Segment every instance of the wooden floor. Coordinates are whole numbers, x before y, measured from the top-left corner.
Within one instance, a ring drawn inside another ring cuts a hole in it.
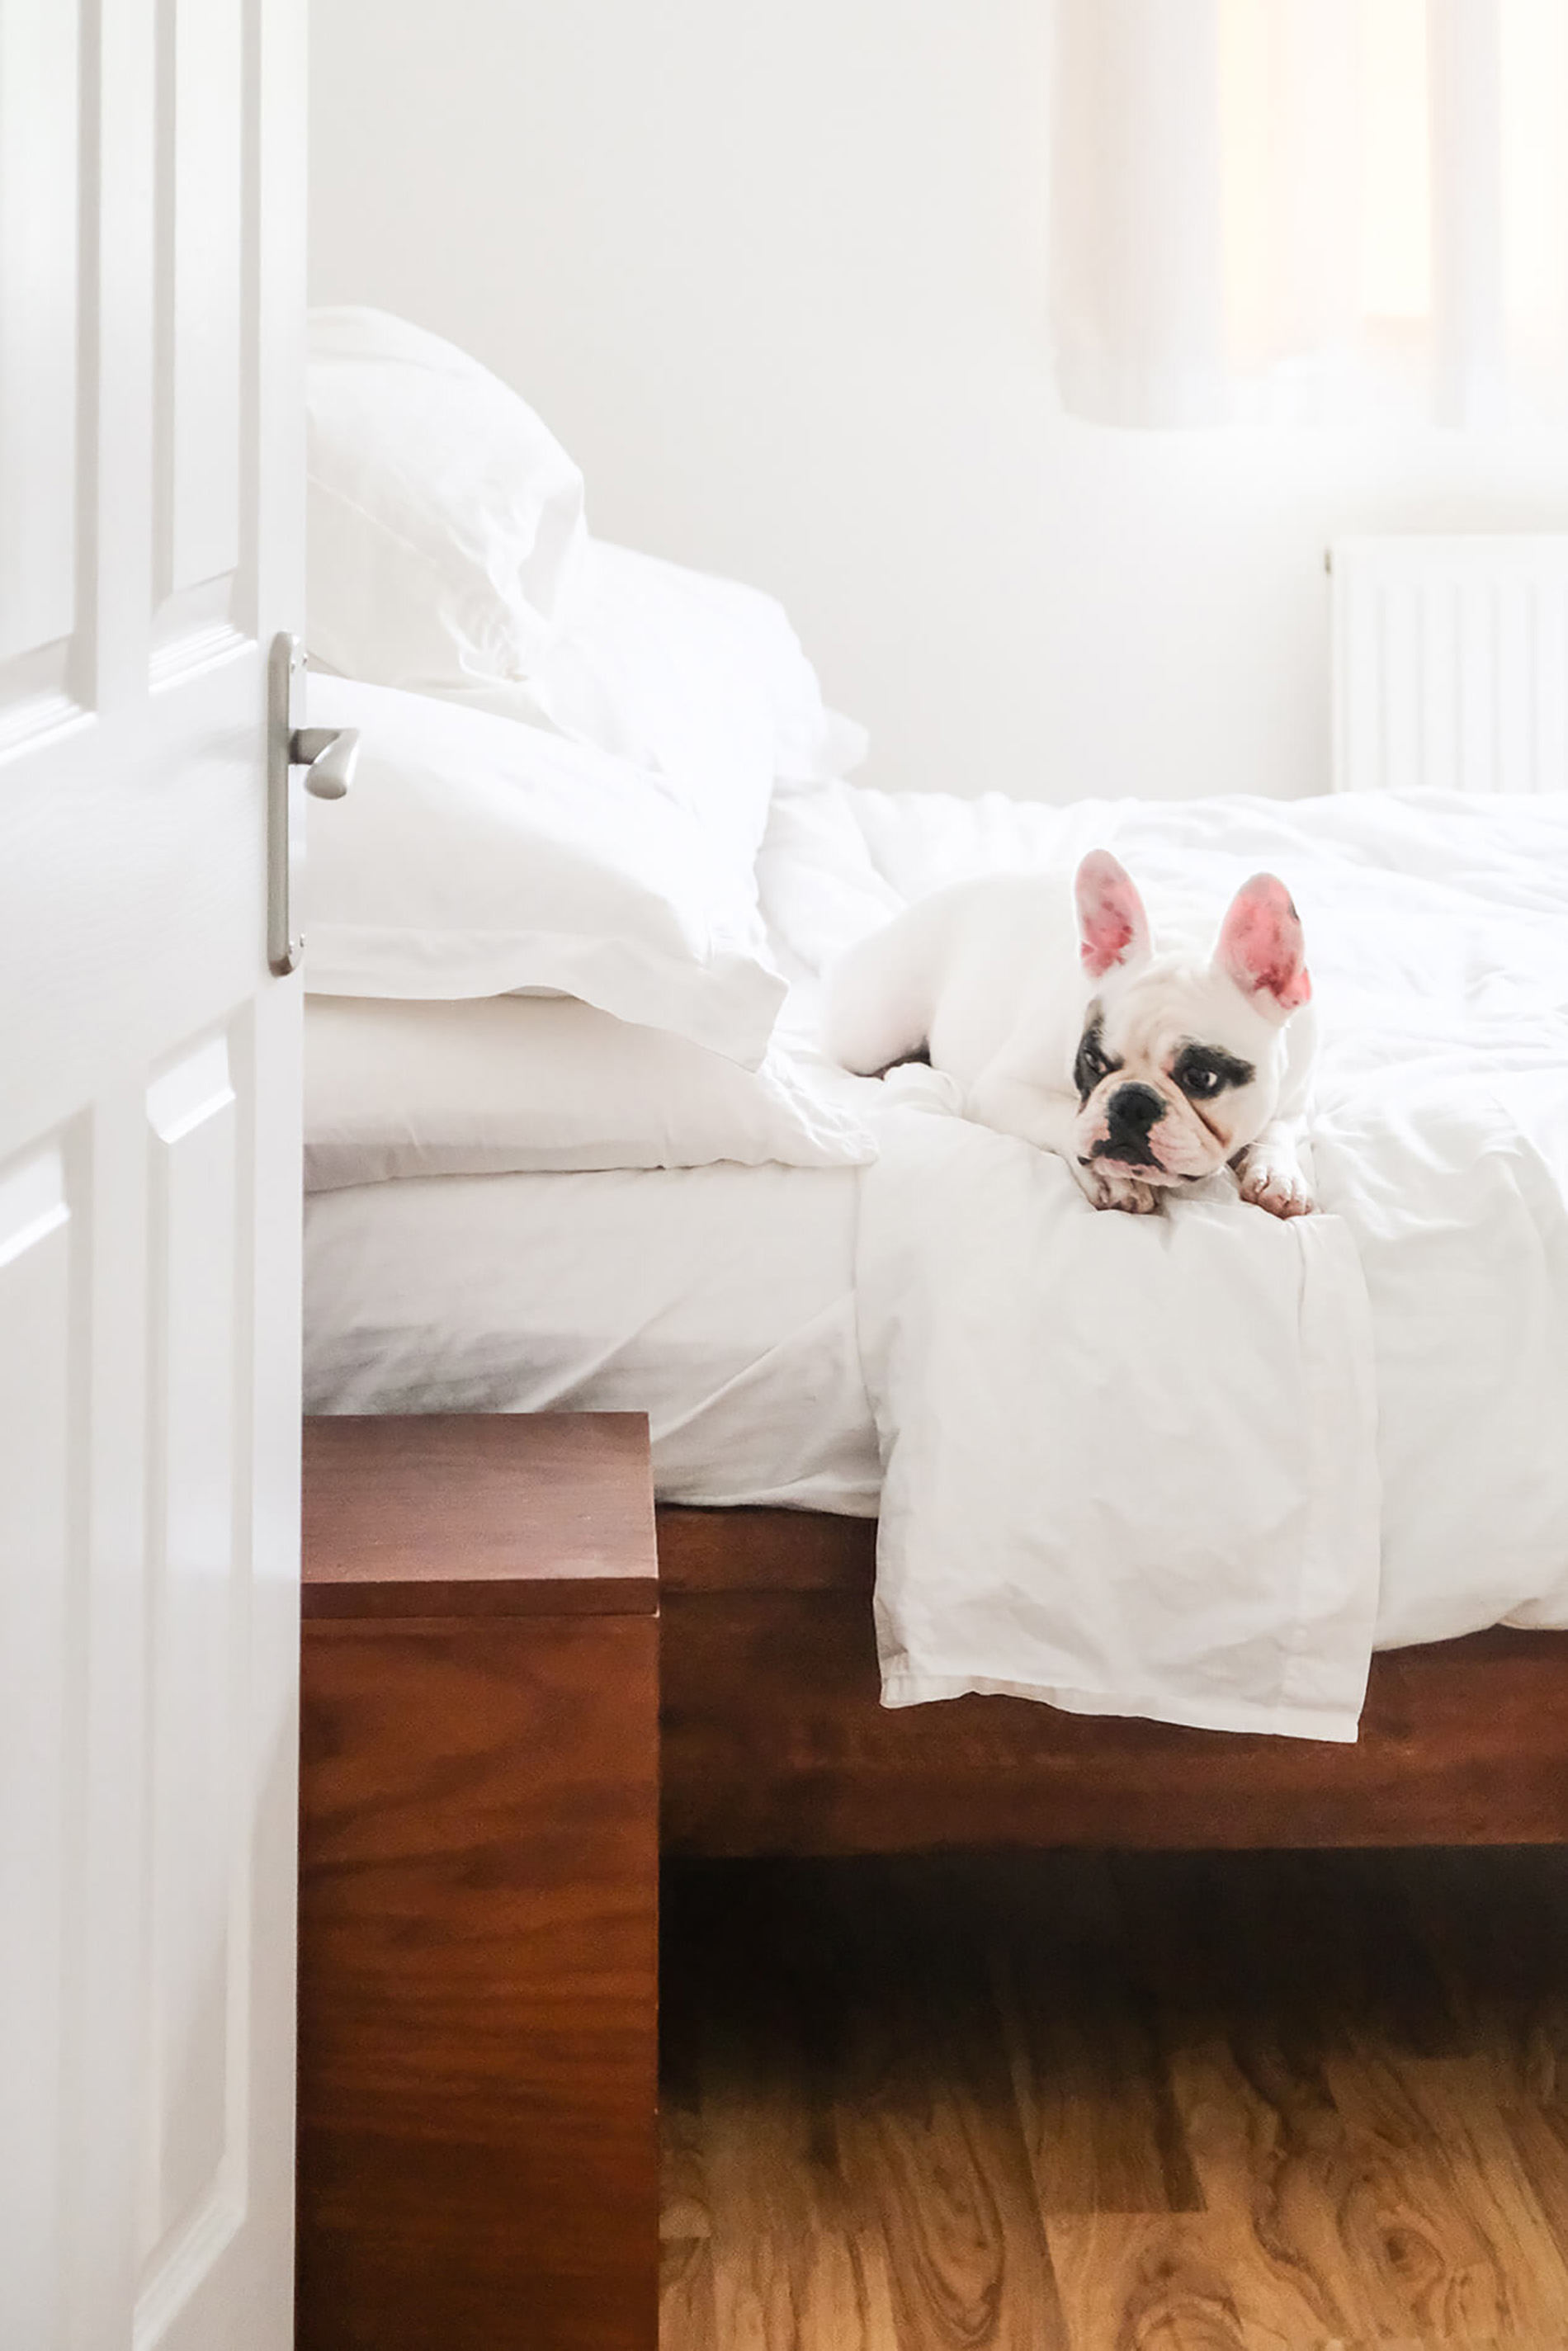
[[[688,1864],[670,1869],[665,1885],[664,2262],[662,2351],[1359,2351],[1365,2346],[1540,2351],[1568,2346],[1568,1852],[1195,1856],[967,1856],[951,1861]]]

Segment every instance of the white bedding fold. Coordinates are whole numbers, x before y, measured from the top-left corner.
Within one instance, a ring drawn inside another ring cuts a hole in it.
[[[876,1619],[884,1704],[898,1707],[975,1691],[1022,1695],[1075,1711],[1136,1715],[1194,1727],[1354,1740],[1378,1598],[1378,1492],[1371,1341],[1364,1286],[1352,1238],[1337,1217],[1283,1222],[1242,1211],[1227,1184],[1185,1197],[1162,1222],[1096,1215],[1060,1161],[943,1111],[943,1081],[908,1071],[885,1121],[879,1161],[863,1175],[857,1275],[862,1352],[883,1459]]]

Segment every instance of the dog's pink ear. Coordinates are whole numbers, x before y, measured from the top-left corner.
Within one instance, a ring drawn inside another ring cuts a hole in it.
[[[1243,993],[1258,1000],[1258,1008],[1284,1018],[1310,999],[1312,987],[1305,965],[1303,930],[1286,885],[1270,873],[1259,873],[1242,885],[1227,914],[1221,930],[1214,961]]]
[[[1084,856],[1076,873],[1075,891],[1081,938],[1081,959],[1090,977],[1100,977],[1113,967],[1145,955],[1150,945],[1146,915],[1135,885],[1117,859],[1106,851],[1095,850]]]

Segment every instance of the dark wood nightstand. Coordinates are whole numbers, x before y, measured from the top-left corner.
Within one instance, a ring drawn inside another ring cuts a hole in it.
[[[305,1424],[299,2031],[298,2351],[652,2351],[657,2340],[656,2011],[658,1584],[646,1424],[639,1416],[320,1418]]]

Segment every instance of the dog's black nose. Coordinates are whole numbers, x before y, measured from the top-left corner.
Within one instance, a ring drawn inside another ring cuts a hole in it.
[[[1111,1140],[1145,1140],[1152,1127],[1166,1114],[1166,1104],[1155,1088],[1139,1081],[1131,1081],[1118,1088],[1109,1100],[1106,1110],[1108,1132]]]

